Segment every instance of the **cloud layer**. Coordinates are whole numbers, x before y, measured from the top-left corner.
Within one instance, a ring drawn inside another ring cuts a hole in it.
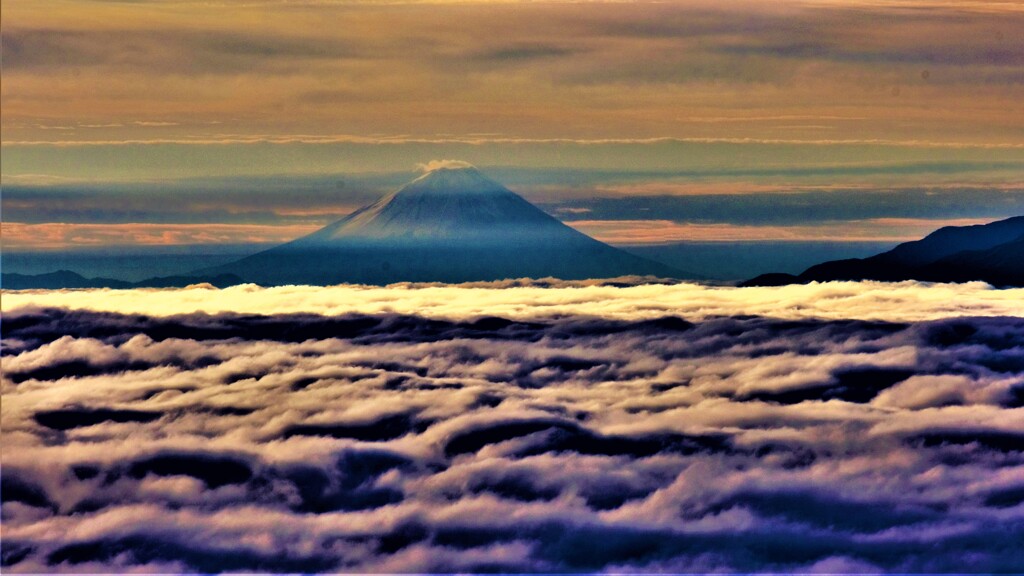
[[[742,314],[691,321],[657,312],[645,317],[567,314],[564,308],[498,317],[439,318],[394,312],[254,315],[245,311],[161,316],[22,306],[5,312],[2,383],[4,570],[104,572],[132,569],[162,572],[664,571],[959,572],[1021,571],[1019,543],[1024,536],[1024,324],[1020,317],[959,317],[920,322],[773,319]],[[584,288],[554,288],[554,292],[594,296]]]
[[[436,319],[463,320],[493,315],[516,320],[537,320],[571,315],[631,321],[676,316],[692,321],[718,316],[753,315],[787,319],[843,319],[917,321],[964,316],[1024,316],[1024,289],[995,289],[983,283],[955,284],[849,282],[750,288],[719,287],[685,283],[652,283],[650,278],[626,277],[603,281],[513,280],[455,285],[431,284],[398,284],[387,287],[340,285],[331,287],[291,286],[264,288],[254,285],[241,285],[219,290],[204,284],[183,289],[21,291],[8,291],[3,295],[6,312],[50,307],[160,316],[195,313],[308,314],[328,315],[398,313]]]

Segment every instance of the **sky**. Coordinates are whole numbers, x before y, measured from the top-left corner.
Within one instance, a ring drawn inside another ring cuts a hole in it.
[[[574,281],[524,279],[449,285],[213,287],[4,291],[1,382],[3,547],[0,566],[5,573],[752,573],[1021,573],[1024,565],[1024,289],[997,289],[985,283],[837,282],[751,288],[644,278]],[[669,250],[731,268],[728,278],[748,278],[781,255],[830,253],[915,239],[942,225],[967,225],[1024,214],[1024,5],[1014,0],[672,0],[656,2],[229,0],[2,0],[1,168],[4,272],[19,255],[39,274],[75,263],[93,272],[134,266],[141,278],[235,260],[252,247],[288,241],[371,202],[435,166],[467,162],[577,229],[636,251]]]
[[[896,241],[912,239],[942,225],[982,222],[1024,213],[1024,8],[1011,1],[793,1],[547,2],[199,1],[11,0],[3,3],[2,169],[5,248],[57,250],[87,246],[281,242],[323,225],[415,177],[421,165],[443,159],[466,160],[583,231],[616,243],[795,240]]]

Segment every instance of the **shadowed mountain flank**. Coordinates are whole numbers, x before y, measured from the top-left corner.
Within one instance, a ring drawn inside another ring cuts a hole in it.
[[[839,280],[867,280],[890,281],[915,280],[937,282],[958,282],[983,281],[998,286],[1024,286],[1024,215],[983,225],[942,228],[920,240],[902,244],[891,250],[868,258],[830,261],[813,266],[799,275],[773,273],[762,275],[740,284],[744,286],[764,286]]]
[[[385,197],[309,235],[227,265],[200,271],[204,274],[234,274],[261,285],[358,283],[381,284],[408,281],[465,282],[527,277],[554,277],[568,280],[638,275],[677,277],[679,272],[667,266],[629,254],[578,232],[471,167],[435,169]]]

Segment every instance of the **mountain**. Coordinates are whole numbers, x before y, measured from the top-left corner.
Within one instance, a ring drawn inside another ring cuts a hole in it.
[[[0,284],[6,290],[39,289],[84,288],[115,288],[119,289],[132,287],[130,282],[108,278],[87,278],[77,273],[67,270],[59,270],[54,272],[36,275],[13,273],[3,273],[0,279]]]
[[[221,266],[197,271],[197,275],[229,273],[263,285],[302,284],[325,285],[343,283],[383,284],[407,281],[467,282],[529,277],[554,277],[567,280],[640,275],[679,277],[679,272],[667,266],[621,251],[572,229],[472,167],[446,167],[432,170],[396,191],[311,234],[288,243]]]
[[[922,277],[933,278],[945,277],[955,281],[969,281],[975,279],[980,279],[997,286],[1024,286],[1024,235],[1014,240],[986,249],[962,251],[940,259],[924,267]]]
[[[831,261],[813,266],[797,276],[786,274],[766,274],[744,282],[741,286],[759,286],[838,280],[876,280],[887,281],[916,280],[938,282],[962,282],[980,280],[998,286],[1024,286],[1024,215],[983,225],[942,228],[920,240],[902,244],[889,251],[868,258]]]
[[[184,287],[192,284],[209,283],[219,288],[244,283],[241,278],[228,274],[198,277],[190,276],[176,276],[156,277],[136,282],[131,282],[108,278],[88,278],[69,270],[60,270],[55,272],[35,275],[30,275],[15,273],[3,273],[0,279],[0,286],[7,290],[80,288],[107,288],[118,289]]]

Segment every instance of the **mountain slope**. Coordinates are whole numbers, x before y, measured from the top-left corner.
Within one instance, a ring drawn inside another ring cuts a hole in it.
[[[920,240],[901,244],[890,251],[873,258],[893,263],[906,263],[917,266],[925,265],[960,252],[969,251],[985,250],[1017,239],[1024,234],[1024,215],[986,224],[959,227],[949,226],[941,228]]]
[[[939,282],[962,282],[980,280],[999,286],[1024,286],[1024,215],[988,224],[962,227],[943,227],[920,240],[902,244],[890,251],[867,258],[831,261],[813,266],[797,276],[785,274],[765,274],[740,285],[778,285],[819,281],[848,280],[871,280],[890,281],[915,280]]]
[[[425,241],[487,241],[527,232],[557,234],[565,228],[560,222],[494,181],[489,180],[474,168],[443,168],[426,174],[393,193],[314,233],[295,242],[302,245],[332,244],[341,239],[372,241],[391,244],[418,243]]]
[[[951,278],[960,281],[969,281],[975,279],[982,279],[996,286],[1024,286],[1024,234],[1015,240],[986,249],[962,251],[940,259],[922,268],[922,277],[926,279],[933,278]]]
[[[119,289],[184,287],[192,284],[209,283],[220,288],[243,283],[242,279],[229,273],[212,276],[171,276],[155,277],[136,282],[100,277],[89,278],[68,270],[59,270],[55,272],[35,275],[15,273],[3,273],[0,277],[0,287],[7,290],[42,289],[103,288]]]
[[[130,282],[108,278],[88,278],[68,270],[58,270],[58,271],[36,275],[15,273],[3,273],[0,277],[0,285],[4,289],[11,290],[34,289],[90,288],[113,288],[120,289],[133,287]]]
[[[570,228],[511,191],[486,177],[473,167],[435,169],[376,202],[309,235],[226,265],[204,270],[196,274],[230,273],[263,285],[360,283],[379,284],[408,281],[462,282],[527,277],[555,277],[563,279],[607,278],[627,275],[680,276],[673,268],[613,248]]]

